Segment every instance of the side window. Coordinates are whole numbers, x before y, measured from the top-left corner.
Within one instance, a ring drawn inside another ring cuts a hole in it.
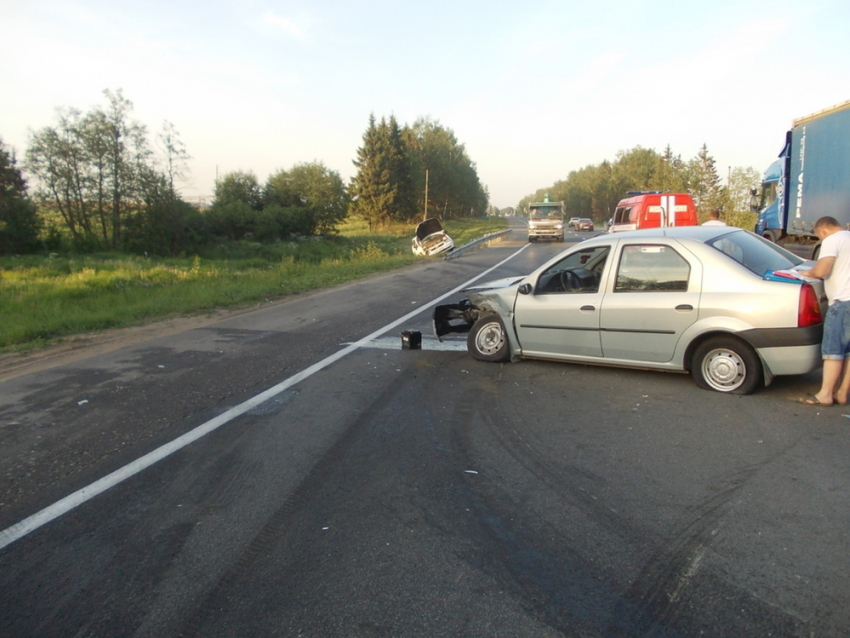
[[[772,204],[777,198],[777,183],[775,182],[764,185],[761,196],[760,210]]]
[[[592,248],[582,249],[571,253],[548,268],[541,274],[535,287],[534,294],[559,294],[594,293],[598,292],[602,275],[610,250],[610,246],[597,246]]]
[[[614,217],[614,224],[625,224],[630,222],[630,214],[633,207],[620,207],[616,209]]]
[[[618,267],[614,292],[650,292],[687,291],[690,272],[690,264],[671,247],[660,245],[628,245],[623,247]]]

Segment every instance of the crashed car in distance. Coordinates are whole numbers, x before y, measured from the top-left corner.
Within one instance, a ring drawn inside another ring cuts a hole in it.
[[[462,302],[435,307],[433,318],[437,339],[451,333],[467,333],[467,349],[475,359],[498,362],[528,358],[684,372],[690,372],[699,388],[744,395],[782,375],[805,374],[821,366],[820,346],[826,302],[821,280],[805,280],[797,273],[813,264],[748,231],[736,228],[694,226],[643,230],[595,237],[569,248],[527,276],[512,277],[469,288]]]
[[[422,222],[417,227],[415,236],[412,240],[412,251],[415,255],[426,256],[433,256],[448,252],[454,249],[454,243],[450,236],[444,231],[439,220],[435,218],[429,218]]]

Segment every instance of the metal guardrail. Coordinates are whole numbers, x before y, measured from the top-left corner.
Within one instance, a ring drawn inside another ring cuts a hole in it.
[[[452,259],[461,255],[465,252],[472,248],[501,237],[503,235],[513,232],[514,229],[509,228],[483,237],[472,241],[459,248],[456,248],[445,256],[444,260]]]

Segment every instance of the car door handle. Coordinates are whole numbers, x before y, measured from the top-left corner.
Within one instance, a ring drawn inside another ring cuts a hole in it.
[[[695,310],[693,306],[689,304],[681,304],[675,307],[676,312],[677,311],[690,311]]]
[[[588,312],[595,311],[595,307],[591,305],[587,305],[580,307],[580,311],[586,311]]]

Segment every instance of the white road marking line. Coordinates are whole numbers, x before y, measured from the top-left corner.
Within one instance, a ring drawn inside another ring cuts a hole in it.
[[[430,338],[423,335],[421,350],[434,351],[467,351],[466,339],[464,336],[463,340],[446,338],[442,342],[434,338]],[[402,350],[400,337],[383,337],[376,338],[361,347],[368,348],[390,350]]]
[[[378,337],[462,290],[515,257],[531,244],[526,245],[502,261],[452,290],[366,336],[278,384],[238,405],[177,438],[32,515],[0,532],[0,550],[81,505],[89,500],[135,475],[286,390],[374,340]]]

